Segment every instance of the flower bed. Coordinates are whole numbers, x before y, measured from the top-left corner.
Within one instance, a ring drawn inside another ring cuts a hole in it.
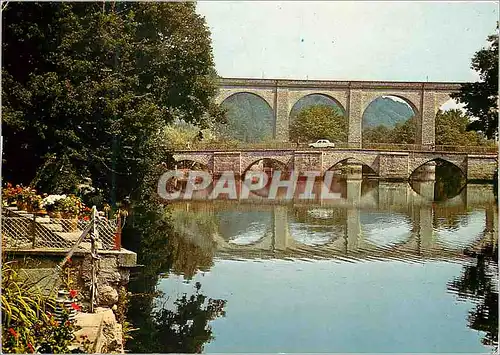
[[[47,214],[54,218],[90,220],[91,214],[91,209],[84,204],[79,197],[72,195],[49,195],[47,194],[39,195],[35,189],[28,187],[24,187],[21,185],[14,186],[8,182],[2,193],[2,200],[3,206],[15,206],[20,210],[41,215]]]

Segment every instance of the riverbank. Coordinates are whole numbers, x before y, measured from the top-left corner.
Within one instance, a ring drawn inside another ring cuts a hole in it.
[[[136,267],[137,257],[135,253],[121,247],[121,222],[107,219],[99,215],[94,207],[91,219],[62,218],[53,216],[42,216],[12,207],[4,207],[2,211],[3,264],[7,263],[16,276],[16,284],[21,286],[14,287],[17,298],[2,300],[3,309],[17,309],[16,303],[20,299],[30,303],[33,298],[39,300],[40,304],[30,304],[25,316],[44,309],[41,324],[36,317],[31,320],[31,326],[27,326],[22,317],[13,321],[9,318],[3,318],[3,326],[9,328],[9,352],[25,352],[32,349],[37,352],[56,352],[76,351],[88,353],[123,353],[125,334],[127,326],[125,315],[127,311],[127,287],[129,282],[130,270]],[[43,332],[55,334],[61,333],[65,336],[57,336],[48,343],[43,340],[27,340],[43,337]],[[2,282],[2,291],[9,288]],[[68,311],[71,318],[63,318]],[[44,329],[40,334],[40,328]]]

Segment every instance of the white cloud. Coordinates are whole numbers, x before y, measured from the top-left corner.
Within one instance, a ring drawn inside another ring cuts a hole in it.
[[[440,108],[441,111],[447,111],[453,109],[458,109],[465,113],[465,108],[464,110],[465,104],[461,103],[459,103],[455,100],[454,99],[450,99],[444,103]]]

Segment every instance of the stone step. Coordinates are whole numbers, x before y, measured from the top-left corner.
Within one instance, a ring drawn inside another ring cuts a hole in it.
[[[53,222],[50,217],[46,216],[48,217],[37,217],[36,220],[37,223],[44,223],[42,224],[49,223],[53,223]]]
[[[44,223],[43,226],[49,230],[55,232],[61,232],[63,231],[63,227],[59,224],[53,223]]]
[[[55,232],[55,234],[63,238],[68,241],[75,242],[76,242],[81,235],[82,231],[77,231],[75,232]]]

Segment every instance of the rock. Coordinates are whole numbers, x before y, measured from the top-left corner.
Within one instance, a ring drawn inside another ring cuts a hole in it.
[[[112,306],[118,302],[118,292],[112,287],[108,285],[104,285],[106,286],[103,286],[98,289],[98,293],[99,305],[110,306]]]
[[[102,332],[106,340],[105,343],[105,347],[101,348],[100,353],[123,353],[123,338],[122,336],[123,332],[121,324],[117,323],[114,313],[110,310],[103,315],[103,325]]]
[[[76,319],[76,324],[80,329],[74,333],[76,338],[73,347],[74,348],[79,348],[81,352],[83,349],[81,343],[87,338],[92,348],[86,349],[92,353],[119,353],[124,354],[122,327],[117,321],[113,312],[108,308],[97,307],[94,313],[78,313]]]

